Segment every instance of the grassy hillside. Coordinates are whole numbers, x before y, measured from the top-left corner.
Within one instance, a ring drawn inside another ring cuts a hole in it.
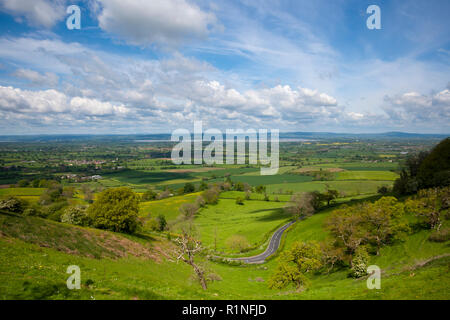
[[[379,265],[382,269],[382,290],[368,290],[364,279],[357,280],[348,277],[348,269],[312,277],[310,289],[299,293],[292,289],[270,290],[267,285],[267,281],[278,262],[277,256],[263,265],[232,266],[205,261],[203,257],[199,260],[218,281],[210,282],[208,290],[204,292],[193,277],[191,269],[183,263],[176,263],[172,253],[173,244],[164,237],[130,236],[87,228],[77,227],[38,218],[0,214],[0,298],[5,299],[307,299],[446,299],[450,297],[449,255],[448,243],[428,242],[430,231],[425,230],[411,234],[404,241],[382,248],[380,256],[371,256],[370,263]],[[207,212],[197,218],[202,234],[212,235],[213,222],[219,221],[224,233],[232,234],[241,232],[251,238],[258,239],[264,231],[283,221],[284,217],[276,215],[276,210],[282,203],[259,201],[249,201],[237,212],[233,200],[221,199],[216,209],[224,211],[217,217]],[[295,241],[321,240],[327,237],[323,223],[333,209],[329,209],[293,225],[285,237],[283,248],[287,248]],[[65,268],[70,265],[79,265],[82,273],[82,290],[68,290],[65,285],[68,275]],[[254,221],[266,221],[269,225],[259,224]],[[212,241],[205,236],[205,243]]]
[[[215,206],[210,206],[200,211],[195,220],[201,238],[206,246],[213,247],[215,240],[217,241],[217,250],[224,252],[230,252],[230,248],[226,245],[226,241],[233,235],[240,235],[245,237],[252,247],[256,247],[269,237],[273,230],[285,223],[292,217],[282,209],[285,204],[282,202],[250,201],[245,201],[244,205],[237,205],[233,199],[220,199],[219,205]]]

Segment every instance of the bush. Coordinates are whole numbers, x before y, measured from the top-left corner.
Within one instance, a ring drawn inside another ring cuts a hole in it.
[[[244,199],[242,197],[238,196],[236,199],[236,204],[239,205],[244,205]]]
[[[147,191],[141,196],[141,200],[144,201],[148,201],[155,200],[157,196],[157,193],[153,190],[151,189]]]
[[[203,197],[202,196],[198,196],[196,199],[196,202],[195,202],[198,207],[200,208],[205,207],[206,203]]]
[[[219,190],[216,188],[211,188],[207,190],[205,190],[202,194],[202,196],[207,204],[217,204],[219,196]]]
[[[356,250],[352,260],[351,273],[352,277],[358,278],[367,275],[367,270],[369,259],[369,255],[366,248],[362,246],[361,246],[356,249]]]
[[[184,186],[183,191],[186,195],[186,193],[191,193],[195,191],[195,186],[191,183],[186,183]]]
[[[138,218],[139,208],[139,198],[129,187],[121,187],[108,189],[100,193],[97,200],[89,207],[88,214],[94,227],[118,232],[133,233],[136,231],[139,224]]]
[[[26,205],[25,201],[13,196],[9,196],[9,197],[5,199],[0,201],[0,210],[5,210],[14,213],[23,213],[26,206]]]
[[[88,226],[90,222],[88,216],[86,212],[86,208],[81,206],[73,206],[75,207],[70,207],[65,210],[61,217],[61,222],[75,225],[84,226]]]
[[[61,221],[61,217],[64,211],[63,210],[67,205],[67,201],[60,201],[62,202],[53,203],[50,205],[44,208],[43,212],[43,216],[47,218],[48,219],[55,221]]]
[[[191,218],[198,212],[199,208],[197,204],[195,203],[185,203],[181,205],[179,209],[180,213],[186,218]]]
[[[156,218],[158,229],[158,231],[164,231],[166,229],[167,223],[165,216],[162,214],[161,214]]]
[[[378,186],[377,192],[382,195],[386,195],[387,194],[391,191],[390,188],[389,188],[386,186],[380,186],[379,188]]]
[[[26,216],[32,216],[43,217],[43,214],[39,206],[38,205],[34,205],[24,210],[23,215]]]

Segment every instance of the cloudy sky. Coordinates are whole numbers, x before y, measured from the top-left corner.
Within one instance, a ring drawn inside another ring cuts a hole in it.
[[[52,0],[0,0],[0,134],[69,133],[166,133],[178,128],[193,129],[193,121],[202,120],[204,128],[264,128],[285,131],[369,132],[399,131],[431,133],[450,133],[450,1],[392,1],[336,0],[320,1],[244,0],[240,1],[168,0]],[[66,8],[73,3],[81,7],[81,30],[68,30]],[[368,30],[366,8],[373,3],[381,8],[381,30]]]

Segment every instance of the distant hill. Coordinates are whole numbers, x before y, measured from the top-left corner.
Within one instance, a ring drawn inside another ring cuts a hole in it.
[[[170,141],[171,137],[171,133],[163,133],[159,134],[147,134],[95,135],[72,134],[64,135],[51,134],[49,135],[6,135],[0,136],[0,142],[72,142],[95,141],[108,141],[112,142],[123,141],[136,142],[159,141]],[[363,140],[370,139],[436,139],[442,140],[450,136],[450,134],[431,134],[415,133],[397,132],[375,133],[344,133],[322,132],[280,132],[280,139],[306,139],[310,140],[319,139],[359,139]]]

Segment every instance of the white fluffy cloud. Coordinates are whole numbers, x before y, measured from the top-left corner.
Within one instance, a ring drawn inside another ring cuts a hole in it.
[[[383,108],[393,121],[405,123],[427,123],[430,125],[437,125],[443,122],[447,124],[450,117],[450,90],[446,89],[435,94],[429,95],[425,95],[415,92],[411,92],[399,95],[393,97],[389,96],[385,96],[385,102],[387,103]]]
[[[306,88],[299,87],[295,90],[288,85],[281,86],[281,84],[271,88],[259,89],[254,89],[241,92],[234,88],[227,88],[218,81],[196,81],[192,89],[191,99],[201,105],[216,108],[224,108],[230,111],[235,111],[249,115],[262,117],[281,118],[316,118],[322,116],[329,116],[332,108],[337,106],[337,100],[330,95]]]
[[[16,21],[21,22],[26,21],[26,23],[32,26],[50,28],[63,19],[65,14],[65,8],[66,0],[31,0],[33,1],[25,0],[0,0],[0,10],[12,15],[15,17]]]
[[[131,58],[91,49],[76,43],[66,43],[57,39],[40,40],[33,38],[0,38],[0,57],[7,63],[7,67],[21,65],[27,67],[11,72],[16,77],[29,81],[36,90],[27,90],[6,84],[0,87],[0,121],[3,132],[10,132],[6,128],[19,121],[26,127],[40,129],[39,125],[52,126],[54,131],[72,128],[71,132],[80,132],[81,124],[86,128],[102,128],[103,132],[120,128],[125,132],[166,132],[181,126],[189,126],[195,120],[204,120],[205,126],[220,128],[277,128],[291,131],[314,130],[327,131],[340,130],[367,131],[376,128],[402,129],[411,130],[411,123],[418,128],[446,128],[450,113],[450,90],[446,89],[429,95],[420,94],[415,91],[404,94],[386,96],[382,110],[364,111],[360,109],[347,109],[341,99],[326,91],[297,86],[276,84],[269,87],[257,87],[219,70],[204,62],[177,54],[157,60],[135,57]],[[43,74],[34,70],[50,70]]]
[[[65,113],[76,116],[78,115],[95,116],[115,115],[118,116],[127,114],[130,111],[122,104],[113,104],[109,102],[103,102],[96,99],[92,99],[81,97],[68,97],[63,93],[53,89],[36,91],[24,90],[17,88],[0,86],[0,110],[18,114],[28,113],[31,114],[39,114],[38,117],[42,117],[42,114]]]
[[[136,45],[146,45],[155,43],[174,44],[178,43],[189,37],[196,37],[200,38],[204,37],[208,34],[210,27],[216,24],[216,18],[213,13],[204,11],[192,2],[185,0],[130,0],[126,1],[120,0],[97,0],[100,4],[101,10],[98,16],[99,25],[103,30],[114,34],[123,39],[128,43]]]

